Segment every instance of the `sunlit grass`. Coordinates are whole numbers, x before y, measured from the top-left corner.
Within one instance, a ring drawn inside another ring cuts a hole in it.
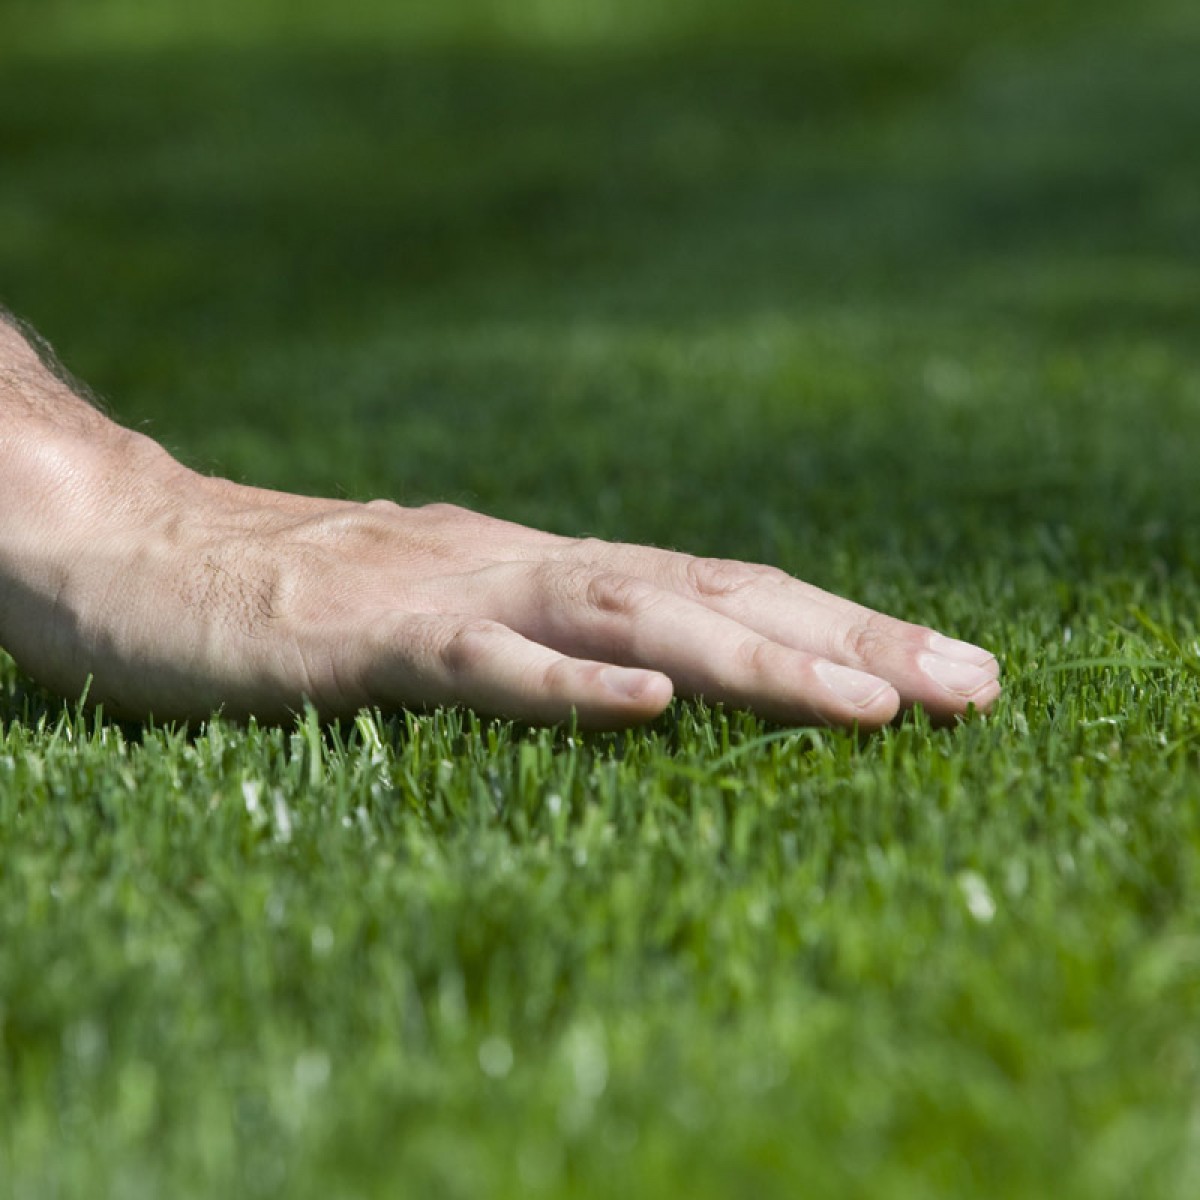
[[[5,302],[36,321],[124,419],[149,429],[192,463],[270,486],[411,502],[448,498],[549,528],[771,561],[826,587],[995,648],[1006,692],[992,715],[937,731],[918,712],[879,735],[770,728],[746,715],[681,704],[649,730],[600,737],[481,721],[471,713],[365,714],[340,726],[120,726],[47,697],[0,659],[0,1196],[893,1197],[1192,1197],[1198,1190],[1196,1013],[1200,998],[1200,567],[1198,266],[1194,12],[1186,5],[1008,7],[799,5],[787,24],[760,6],[479,4],[321,7],[283,21],[271,5],[56,4],[9,45],[0,84],[0,270]]]

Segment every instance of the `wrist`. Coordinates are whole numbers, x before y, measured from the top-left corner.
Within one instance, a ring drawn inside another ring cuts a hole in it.
[[[184,479],[192,474],[150,439],[119,426],[98,415],[86,431],[21,421],[0,434],[0,646],[12,652],[25,651],[31,621],[38,625],[50,609],[72,609],[72,597],[80,580],[103,572],[105,563],[143,531],[170,517],[170,510],[181,504]]]
[[[17,422],[0,435],[0,555],[6,545],[16,542],[28,545],[43,534],[89,525],[123,507],[123,493],[139,480],[149,481],[163,473],[170,458],[149,439],[101,418],[85,431],[33,422]]]

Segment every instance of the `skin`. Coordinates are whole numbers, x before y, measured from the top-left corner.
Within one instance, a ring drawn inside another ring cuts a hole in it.
[[[28,331],[0,318],[0,643],[32,678],[65,696],[79,696],[91,679],[89,700],[120,716],[189,720],[214,713],[282,720],[309,699],[326,716],[348,715],[367,705],[395,708],[460,703],[493,714],[544,724],[576,715],[585,728],[615,728],[650,721],[679,693],[748,708],[778,723],[882,726],[918,702],[941,722],[990,707],[999,694],[998,665],[990,652],[833,596],[769,566],[700,558],[660,549],[551,535],[445,504],[416,508],[312,498],[239,485],[188,470],[147,437],[119,427],[83,400]]]

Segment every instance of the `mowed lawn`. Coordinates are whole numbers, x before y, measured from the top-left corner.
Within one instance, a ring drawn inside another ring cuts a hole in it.
[[[825,587],[995,648],[1007,689],[992,715],[937,731],[917,712],[876,736],[767,727],[746,714],[679,703],[651,729],[610,737],[517,727],[464,712],[368,713],[342,725],[143,727],[115,724],[44,695],[0,658],[0,1198],[87,1197],[662,1197],[1196,1197],[1200,1188],[1200,16],[1192,2],[833,4],[492,0],[286,10],[265,0],[197,5],[59,0],[5,5],[0,30],[0,299],[35,322],[122,419],[148,429],[193,465],[274,487],[413,503],[445,498],[546,527],[773,562]]]

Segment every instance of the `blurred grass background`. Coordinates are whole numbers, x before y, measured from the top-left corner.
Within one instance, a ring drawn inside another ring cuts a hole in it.
[[[1097,447],[1089,412],[1137,403],[1103,358],[1137,352],[1134,387],[1166,392],[1195,326],[1199,118],[1192,79],[1197,19],[1188,4],[878,4],[540,3],[512,0],[436,5],[17,3],[8,2],[2,77],[1,295],[58,343],[70,363],[132,420],[145,421],[193,461],[272,484],[417,499],[448,494],[531,521],[780,557],[784,527],[817,553],[804,530],[868,548],[891,513],[943,537],[1054,510],[1065,454],[1082,468],[1071,477],[1102,487],[1122,456],[1122,493],[1153,507],[1164,474],[1144,461],[1174,448],[1169,402],[1155,428]]]
[[[1196,16],[1188,5],[952,4],[864,5],[562,4],[515,0],[436,5],[21,4],[7,4],[0,249],[5,298],[60,343],[68,359],[131,419],[147,421],[195,461],[283,485],[424,497],[444,492],[545,522],[550,495],[556,520],[662,539],[705,532],[678,528],[677,488],[724,511],[738,543],[750,521],[797,516],[796,492],[835,478],[802,509],[838,523],[848,508],[873,523],[910,489],[912,507],[1021,508],[1062,474],[1049,449],[1095,457],[1072,409],[1043,402],[1048,373],[1078,397],[1081,373],[1111,393],[1104,350],[1138,341],[1147,387],[1194,332],[1198,114],[1192,79]],[[772,489],[759,503],[730,504],[734,480]],[[1018,402],[1037,437],[992,413]],[[910,435],[874,419],[885,408]]]
[[[122,419],[145,426],[193,464],[271,486],[413,502],[446,497],[539,525],[774,561],[820,584],[997,648],[1009,691],[994,720],[936,735],[915,720],[866,744],[824,734],[725,752],[761,732],[754,723],[690,710],[641,738],[580,743],[456,726],[454,716],[386,727],[341,754],[309,732],[216,730],[193,741],[39,727],[28,684],[4,673],[0,767],[0,1113],[0,1167],[30,1195],[86,1194],[99,1178],[130,1194],[366,1194],[481,1195],[742,1194],[869,1196],[1194,1195],[1200,916],[1197,675],[1186,659],[1197,613],[1200,252],[1200,8],[1184,0],[949,3],[471,0],[397,5],[6,0],[0,6],[0,299],[39,326]],[[294,838],[243,798],[243,783],[279,790]],[[1182,650],[1145,634],[1130,604],[1180,632]]]

